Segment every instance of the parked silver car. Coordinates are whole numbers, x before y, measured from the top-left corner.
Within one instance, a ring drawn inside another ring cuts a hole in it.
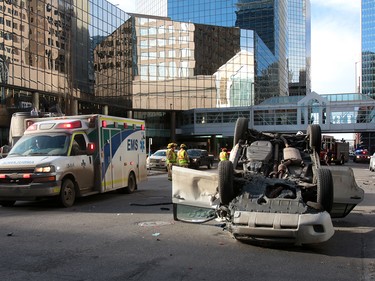
[[[356,185],[352,168],[342,166],[320,167],[319,154],[321,143],[321,131],[319,125],[310,125],[305,133],[289,134],[269,133],[259,132],[248,128],[248,118],[238,118],[234,134],[234,145],[229,160],[219,162],[218,173],[210,173],[202,171],[186,171],[178,167],[173,170],[172,195],[174,219],[189,222],[203,222],[213,218],[220,218],[227,223],[227,229],[237,240],[264,241],[273,241],[300,244],[320,243],[330,239],[334,233],[331,217],[338,218],[344,217],[359,203],[363,200],[364,191]]]
[[[166,159],[166,155],[167,149],[160,149],[162,150],[158,150],[149,157],[147,161],[148,163],[148,168],[151,169],[167,169]]]

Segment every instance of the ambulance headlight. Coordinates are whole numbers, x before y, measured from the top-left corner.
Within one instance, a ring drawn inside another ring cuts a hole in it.
[[[50,173],[55,172],[55,167],[52,165],[48,165],[46,166],[40,166],[35,168],[34,172],[37,173]]]

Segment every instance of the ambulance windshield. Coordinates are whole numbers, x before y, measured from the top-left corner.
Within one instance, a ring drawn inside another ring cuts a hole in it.
[[[64,134],[52,134],[50,135],[24,135],[15,145],[11,150],[7,157],[18,156],[66,156],[68,151],[69,143],[69,136]]]

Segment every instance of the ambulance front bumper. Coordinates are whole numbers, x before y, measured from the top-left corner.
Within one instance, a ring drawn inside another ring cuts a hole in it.
[[[34,200],[37,198],[45,197],[49,197],[59,195],[61,187],[61,183],[58,181],[53,181],[51,182],[37,183],[33,183],[21,185],[17,184],[0,184],[0,200]]]

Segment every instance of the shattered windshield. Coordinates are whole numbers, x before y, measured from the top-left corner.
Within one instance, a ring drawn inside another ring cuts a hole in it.
[[[24,135],[15,145],[11,150],[8,155],[8,157],[21,156],[67,156],[69,144],[70,139],[68,135],[62,134],[53,134],[49,135]]]

